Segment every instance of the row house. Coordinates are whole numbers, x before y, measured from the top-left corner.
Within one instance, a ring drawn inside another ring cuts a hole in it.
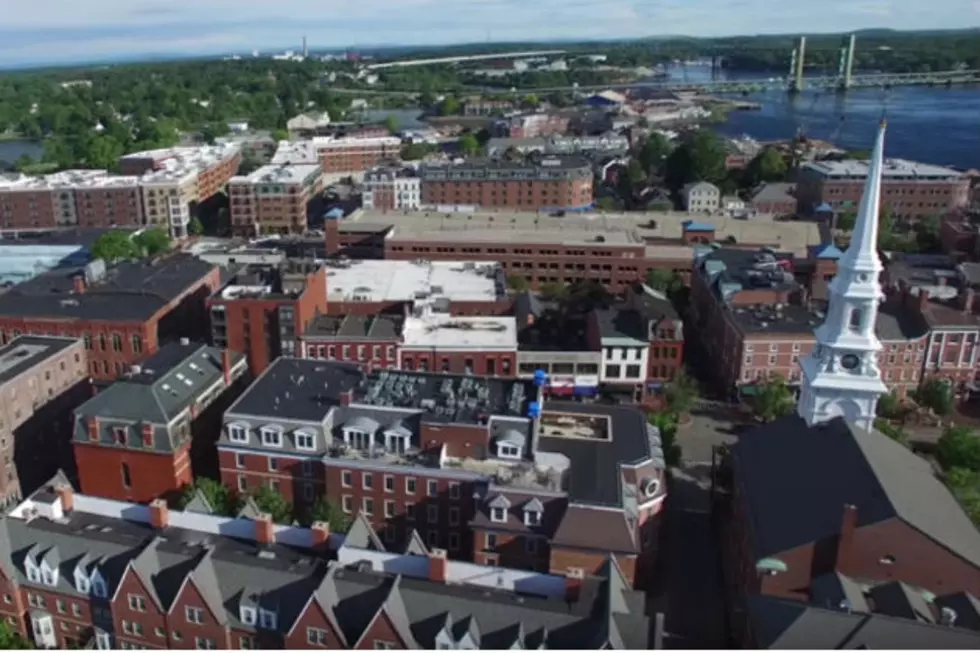
[[[207,338],[207,317],[205,301],[220,285],[219,268],[188,254],[176,253],[145,260],[123,261],[108,265],[98,259],[84,266],[55,268],[17,285],[0,296],[0,342],[6,342],[20,335],[48,335],[82,339],[87,353],[89,373],[97,382],[108,382],[128,372],[130,368],[156,353],[164,342],[182,337],[201,339]]]
[[[235,390],[235,382],[247,373],[246,359],[234,352],[184,340],[166,346],[140,366],[135,366],[127,377],[114,383],[75,409],[72,440],[80,487],[88,494],[124,501],[147,502],[159,497],[172,497],[193,480],[193,471],[217,473],[213,433],[220,424],[220,416]]]
[[[646,648],[650,624],[639,608],[643,598],[632,590],[613,559],[596,575],[579,572],[566,578],[501,569],[491,580],[477,568],[449,561],[443,551],[415,547],[413,556],[400,558],[381,550],[355,547],[362,538],[353,527],[349,543],[330,534],[327,524],[317,523],[308,528],[277,526],[264,514],[253,519],[224,517],[171,510],[159,499],[146,506],[114,502],[74,493],[64,479],[55,479],[12,510],[0,524],[0,618],[38,648],[149,649],[443,649]],[[397,575],[373,567],[372,560],[404,560]]]
[[[540,384],[478,376],[382,370],[366,374],[360,366],[335,362],[280,358],[227,410],[218,446],[222,482],[246,495],[265,485],[296,505],[308,505],[325,495],[347,514],[363,516],[387,547],[403,546],[414,530],[428,547],[448,549],[451,558],[561,574],[574,567],[592,573],[601,567],[610,551],[631,583],[645,582],[654,558],[658,515],[666,493],[663,455],[658,433],[647,425],[642,413],[634,408],[583,405],[570,402],[542,402]],[[599,538],[594,525],[604,524]],[[618,488],[628,488],[626,501]]]

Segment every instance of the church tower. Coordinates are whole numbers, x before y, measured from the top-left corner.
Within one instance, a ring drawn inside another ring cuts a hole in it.
[[[882,346],[875,333],[879,303],[884,297],[878,280],[882,269],[877,247],[885,125],[882,120],[871,156],[866,183],[849,248],[838,263],[838,272],[829,287],[829,302],[825,322],[815,330],[816,345],[811,355],[800,361],[803,375],[798,413],[810,426],[839,416],[867,431],[873,426],[878,398],[889,391],[882,380],[877,358]]]

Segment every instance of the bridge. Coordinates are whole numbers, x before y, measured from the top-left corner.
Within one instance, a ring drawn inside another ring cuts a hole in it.
[[[369,70],[376,70],[389,68],[447,64],[475,61],[512,59],[562,55],[566,54],[564,50],[544,50],[540,51],[508,52],[447,57],[394,61],[371,64],[365,67]]]

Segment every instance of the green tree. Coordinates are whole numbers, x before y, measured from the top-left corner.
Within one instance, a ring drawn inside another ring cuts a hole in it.
[[[932,410],[936,415],[943,416],[947,415],[952,412],[954,405],[954,401],[951,384],[947,380],[936,378],[931,378],[923,382],[914,394],[915,400],[921,405]]]
[[[275,129],[272,133],[272,138],[277,141],[289,141],[289,134],[287,130],[283,129]]]
[[[776,148],[767,146],[762,149],[749,163],[744,172],[744,178],[747,186],[753,187],[764,182],[785,181],[788,170],[787,163],[783,156]]]
[[[193,484],[186,486],[178,502],[179,507],[183,509],[193,500],[199,490],[217,515],[234,516],[238,513],[240,503],[234,492],[227,486],[215,480],[204,477],[198,477]]]
[[[671,296],[678,291],[680,287],[683,287],[683,281],[677,273],[671,270],[660,268],[655,268],[648,272],[645,279],[646,285],[653,289],[667,294]]]
[[[727,157],[726,148],[718,135],[708,130],[700,130],[687,138],[684,142],[674,149],[666,159],[665,180],[671,189],[677,191],[690,182],[705,181],[718,185],[727,177],[726,161]]]
[[[459,101],[455,98],[451,96],[447,96],[438,104],[438,114],[444,116],[448,116],[459,115],[461,112],[461,106]]]
[[[109,135],[100,135],[93,138],[88,144],[84,157],[85,162],[92,168],[103,169],[110,169],[115,167],[119,158],[125,153],[124,145]]]
[[[644,170],[651,174],[658,174],[664,166],[664,164],[672,150],[670,143],[662,134],[655,132],[647,137],[640,148],[637,157]]]
[[[508,287],[517,293],[526,291],[530,288],[530,284],[524,276],[518,275],[507,275],[507,281]]]
[[[396,115],[388,115],[385,119],[384,124],[386,128],[390,134],[395,134],[399,131],[400,127],[399,121]]]
[[[135,236],[133,240],[138,248],[148,256],[152,256],[170,249],[171,241],[169,234],[163,229],[159,227],[153,227],[144,230]]]
[[[525,109],[536,109],[540,105],[540,101],[537,95],[533,94],[528,94],[521,99],[520,106]]]
[[[837,216],[836,223],[836,229],[849,232],[855,228],[857,214],[852,211],[839,213]]]
[[[677,443],[678,417],[676,413],[669,411],[668,412],[652,413],[648,414],[648,422],[659,430],[661,441],[661,447],[664,453],[664,457],[665,461],[668,466],[676,466],[681,463],[682,453],[681,446]]]
[[[642,186],[648,180],[648,173],[640,163],[636,159],[631,159],[628,164],[627,169],[627,175],[631,188],[636,189]]]
[[[980,439],[972,429],[964,426],[951,426],[946,428],[938,441],[935,454],[937,460],[944,469],[960,468],[980,473]]]
[[[941,223],[938,216],[932,215],[921,219],[914,227],[916,249],[921,252],[937,251],[941,249],[940,234]]]
[[[568,289],[565,285],[555,282],[545,282],[539,288],[540,294],[544,297],[551,300],[565,300],[568,296]]]
[[[417,160],[422,159],[433,151],[433,147],[425,143],[411,143],[404,146],[401,151],[401,158],[406,161]]]
[[[207,144],[212,144],[219,138],[228,134],[230,130],[227,124],[228,123],[215,121],[207,124],[201,131],[201,137]]]
[[[267,486],[261,485],[253,494],[253,498],[257,507],[264,513],[269,514],[274,522],[278,524],[290,524],[294,521],[293,510],[293,506],[280,494]]]
[[[749,398],[749,403],[755,417],[764,422],[769,422],[792,413],[794,403],[792,393],[784,380],[777,378],[757,385],[757,393]]]
[[[22,172],[31,168],[36,163],[34,159],[29,154],[25,153],[18,158],[15,164],[16,170]]]
[[[907,447],[909,446],[909,436],[902,428],[893,424],[885,419],[877,418],[874,423],[875,429],[882,434]]]
[[[476,155],[480,150],[480,146],[476,137],[471,133],[466,133],[461,135],[458,143],[460,151],[464,154],[471,156]]]
[[[595,204],[596,208],[603,211],[621,211],[623,207],[622,201],[613,197],[605,196],[596,199]]]
[[[665,392],[665,398],[668,406],[671,411],[679,415],[689,413],[699,395],[699,390],[697,382],[682,368],[674,378],[666,385]]]
[[[4,620],[0,625],[0,649],[6,650],[17,649],[33,649],[34,647],[32,643],[24,638],[18,633]]]
[[[195,216],[190,219],[188,226],[188,232],[192,235],[198,236],[204,233],[204,228],[199,218]]]
[[[330,525],[330,533],[345,533],[349,530],[352,520],[334,503],[325,497],[321,497],[316,500],[310,511],[310,515],[313,522],[324,522]]]
[[[878,416],[887,419],[894,419],[899,417],[902,411],[901,403],[896,394],[892,392],[879,397],[876,410]]]
[[[110,263],[120,260],[138,258],[141,251],[128,233],[123,231],[110,231],[98,237],[91,249],[92,258],[100,259]]]

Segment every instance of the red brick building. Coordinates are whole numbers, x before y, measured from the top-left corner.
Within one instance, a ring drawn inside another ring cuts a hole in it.
[[[347,362],[359,364],[367,371],[374,369],[395,369],[398,365],[398,354],[403,318],[396,315],[376,315],[372,316],[349,315],[345,317],[331,316],[320,316],[315,319],[300,338],[302,358]]]
[[[753,191],[748,204],[754,210],[759,213],[779,215],[795,215],[797,211],[797,199],[795,195],[795,185],[791,183],[765,183]]]
[[[379,371],[367,375],[356,365],[284,358],[277,360],[226,413],[219,449],[222,482],[246,494],[265,484],[302,507],[325,495],[349,514],[365,517],[387,548],[403,546],[415,530],[427,547],[448,548],[451,557],[557,573],[576,568],[588,572],[602,568],[611,550],[630,583],[644,583],[653,560],[657,515],[665,497],[662,451],[651,443],[643,413],[629,407],[585,406],[570,402],[541,402],[536,387],[528,382],[464,375]],[[637,502],[623,503],[619,487],[629,487]],[[534,459],[537,471],[531,474],[521,462]],[[570,473],[582,481],[570,486],[562,479]],[[614,456],[599,456],[593,447],[616,451]],[[568,459],[571,469],[553,466],[557,459]],[[501,495],[510,505],[500,514]],[[589,472],[575,471],[587,464]]]
[[[318,213],[322,203],[319,196],[323,188],[323,175],[321,167],[314,164],[300,165],[269,165],[258,169],[247,176],[235,176],[228,183],[229,207],[232,232],[238,236],[252,237],[268,234],[302,234],[308,232],[308,218]]]
[[[246,355],[252,375],[258,375],[279,355],[297,355],[298,339],[317,316],[326,313],[327,298],[325,269],[315,262],[289,260],[278,266],[252,266],[236,274],[217,292],[207,300],[211,327],[211,338],[215,345]]]
[[[178,253],[147,260],[123,261],[107,266],[97,260],[84,267],[55,268],[17,286],[0,296],[0,342],[24,334],[65,336],[84,339],[91,376],[98,381],[112,380],[155,353],[163,342],[181,337],[207,337],[207,317],[205,301],[219,286],[219,268],[190,255]]]
[[[569,130],[570,116],[558,113],[532,113],[505,117],[495,121],[492,127],[494,137],[519,138],[531,138],[559,134],[564,134]]]
[[[314,138],[315,145],[324,173],[339,173],[362,172],[387,162],[399,160],[402,142],[399,137],[370,135],[364,137]]]
[[[172,498],[186,485],[192,483],[192,434],[199,439],[209,436],[197,431],[211,408],[216,401],[218,411],[228,404],[220,402],[222,397],[247,370],[244,358],[229,351],[184,341],[180,343],[170,343],[123,379],[102,390],[74,411],[73,446],[81,489],[88,494],[122,501],[147,502],[159,497]]]
[[[138,227],[144,224],[142,196],[138,177],[111,175],[104,171],[84,170],[70,170],[39,177],[22,176],[0,181],[0,226],[9,229],[23,229],[27,230],[77,227]]]

